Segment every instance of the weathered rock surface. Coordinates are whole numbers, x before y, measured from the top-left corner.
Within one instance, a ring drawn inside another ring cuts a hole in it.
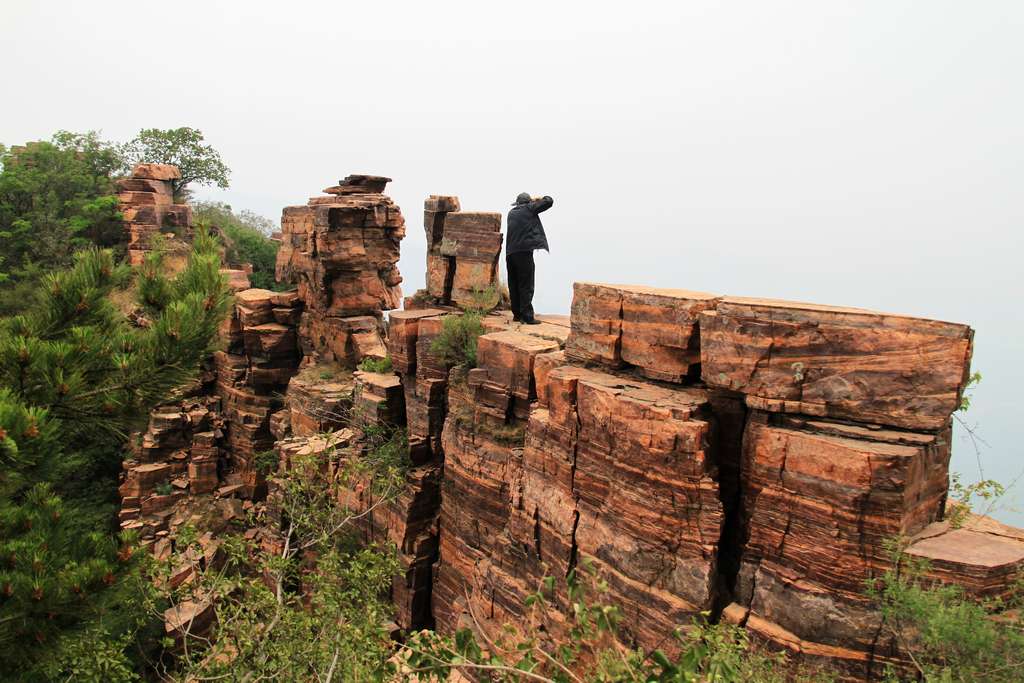
[[[714,307],[720,297],[708,293],[646,287],[578,282],[574,284],[574,295],[572,311],[572,330],[566,345],[566,354],[571,360],[596,363],[613,368],[633,366],[645,377],[673,382],[682,382],[700,364],[700,338],[698,330],[698,316],[700,312]]]
[[[810,418],[782,416],[756,412],[749,419],[744,436],[742,478],[742,512],[747,534],[737,588],[737,598],[764,631],[779,629],[800,639],[803,650],[812,651],[815,646],[843,648],[849,666],[858,661],[863,675],[869,675],[875,656],[896,656],[896,644],[880,636],[881,618],[865,594],[867,580],[881,575],[892,563],[884,545],[887,539],[915,534],[941,516],[948,488],[949,435],[880,430]]]
[[[400,242],[405,233],[405,222],[400,210],[382,191],[387,179],[365,176],[348,176],[330,196],[313,198],[308,205],[285,208],[282,215],[283,239],[277,262],[277,280],[296,284],[307,310],[323,316],[345,318],[398,307],[401,300],[401,276],[397,268]]]
[[[378,176],[350,176],[304,206],[285,208],[277,275],[298,287],[285,294],[243,287],[245,272],[232,273],[237,305],[195,397],[156,410],[124,470],[121,526],[139,530],[157,555],[168,553],[176,526],[203,514],[238,520],[263,495],[271,522],[276,494],[272,457],[283,471],[312,454],[311,476],[328,478],[339,505],[354,511],[363,541],[395,543],[401,568],[391,589],[401,629],[469,627],[489,634],[526,623],[524,601],[548,575],[560,579],[585,563],[597,570],[623,614],[620,637],[634,647],[672,649],[672,632],[703,611],[746,627],[758,640],[862,681],[905,661],[863,588],[888,567],[885,540],[900,535],[910,538],[909,555],[929,560],[932,578],[961,585],[977,598],[1004,597],[1024,570],[1024,532],[975,516],[957,529],[942,519],[948,491],[950,420],[968,377],[973,332],[966,326],[865,311],[635,286],[576,283],[571,316],[539,316],[541,326],[516,325],[505,311],[484,316],[475,369],[449,368],[431,349],[446,320],[496,283],[501,240],[499,214],[462,212],[457,197],[432,196],[424,203],[429,286],[383,320],[400,299],[397,260],[405,223]],[[348,470],[391,428],[405,428],[410,443],[404,485],[391,497],[365,468]],[[119,188],[141,226],[168,205],[168,169],[146,168]],[[564,589],[556,580],[549,635],[555,635],[571,618]],[[267,527],[257,532],[265,551],[282,551],[281,529]],[[358,371],[361,359],[390,357],[394,374]],[[167,615],[168,634],[177,634],[187,614],[204,615],[205,606]],[[187,566],[174,580],[188,581]]]
[[[704,447],[707,430],[706,399],[701,390],[670,391],[642,382],[569,366],[549,371],[545,385],[547,409],[533,409],[525,425],[514,408],[521,386],[517,369],[531,370],[537,358],[553,349],[514,331],[483,336],[480,343],[511,347],[510,351],[480,355],[481,366],[450,392],[451,408],[443,436],[446,456],[440,561],[435,596],[435,616],[441,629],[448,630],[471,623],[470,611],[493,628],[523,617],[523,600],[546,575],[563,576],[583,558],[592,563],[611,586],[611,597],[624,611],[623,634],[631,641],[653,646],[668,631],[711,605],[714,593],[714,558],[723,519],[711,463]],[[671,475],[651,465],[674,462]]]
[[[1024,530],[1007,526],[985,516],[971,514],[957,527],[952,527],[948,521],[933,522],[913,537],[906,551],[910,556],[926,560],[929,564],[929,575],[943,582],[956,584],[964,588],[967,593],[981,599],[1010,597],[1014,584],[1024,573]]]
[[[463,305],[472,305],[481,292],[498,285],[498,262],[503,242],[500,213],[472,212],[461,212],[458,197],[432,195],[424,203],[424,224],[427,240],[427,291],[436,303]]]
[[[118,209],[121,213],[127,234],[129,262],[135,265],[142,263],[144,256],[152,247],[153,237],[167,231],[187,233],[192,224],[192,212],[190,206],[174,203],[171,181],[182,178],[179,169],[174,165],[142,163],[135,166],[130,177],[116,181],[118,192]]]
[[[725,298],[712,310],[703,312],[700,320],[702,376],[707,385],[743,392],[751,408],[838,418],[910,429],[941,430],[948,424],[950,414],[957,409],[968,374],[973,333],[969,326],[852,309],[761,299]]]

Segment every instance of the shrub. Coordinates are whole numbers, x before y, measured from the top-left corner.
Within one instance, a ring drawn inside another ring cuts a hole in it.
[[[279,457],[278,452],[274,449],[270,449],[258,452],[254,455],[256,470],[261,474],[265,476],[269,475],[277,469],[279,462]]]
[[[484,331],[481,314],[476,311],[467,311],[460,315],[449,315],[444,318],[441,331],[431,344],[430,351],[449,367],[462,366],[471,368],[476,366],[477,340]]]
[[[929,566],[926,561],[905,554],[905,539],[890,539],[886,545],[893,564],[880,579],[868,583],[868,595],[878,601],[883,615],[883,627],[896,638],[901,648],[910,658],[910,666],[925,681],[1019,681],[1024,670],[1024,623],[1020,615],[1006,609],[1016,606],[1016,600],[1005,602],[998,600],[975,602],[958,586],[941,584],[927,577]],[[890,669],[886,674],[887,680],[899,680],[899,673]]]
[[[359,365],[359,370],[367,372],[382,374],[389,374],[393,372],[393,366],[390,356],[381,359],[370,357],[364,358]]]
[[[219,202],[196,202],[193,207],[196,223],[214,226],[222,233],[225,249],[225,259],[228,265],[235,268],[240,268],[247,264],[251,265],[250,283],[254,287],[279,291],[290,288],[287,284],[276,282],[275,273],[277,251],[280,245],[277,241],[268,238],[277,225],[268,219],[246,210],[235,213],[229,205]]]

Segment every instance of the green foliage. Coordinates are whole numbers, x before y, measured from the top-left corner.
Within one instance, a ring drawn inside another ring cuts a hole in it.
[[[217,228],[223,236],[225,244],[225,258],[229,267],[240,268],[245,264],[251,264],[253,269],[250,275],[250,281],[253,287],[282,291],[291,287],[285,283],[277,283],[275,278],[276,257],[280,244],[268,237],[278,228],[274,222],[247,210],[234,213],[229,205],[218,202],[195,202],[193,208],[196,222]]]
[[[391,374],[393,371],[392,359],[388,356],[382,359],[367,357],[360,362],[358,369],[362,371],[381,374]]]
[[[265,476],[270,475],[276,471],[279,461],[279,455],[275,448],[255,453],[255,464],[257,471]]]
[[[128,587],[135,566],[130,539],[117,539],[115,514],[122,445],[129,427],[143,418],[153,406],[164,402],[197,374],[200,362],[215,346],[218,328],[229,308],[229,293],[219,273],[218,245],[200,233],[185,269],[173,280],[143,268],[139,278],[164,294],[146,302],[151,315],[148,327],[133,327],[108,299],[115,288],[125,285],[131,271],[115,264],[112,252],[94,249],[77,253],[73,268],[44,276],[39,297],[23,314],[0,321],[0,458],[4,473],[0,481],[0,670],[18,673],[19,680],[46,680],[43,670],[54,662],[64,662],[76,634],[101,631],[118,640],[142,626],[129,595],[142,595],[137,586]]]
[[[997,481],[986,479],[969,484],[963,484],[960,473],[951,473],[950,478],[949,501],[947,502],[946,519],[953,528],[959,528],[965,523],[970,515],[975,504],[979,501],[985,501],[986,505],[985,512],[997,501],[1005,495],[1007,489]]]
[[[743,628],[695,620],[687,630],[676,631],[678,655],[671,657],[659,649],[648,653],[623,646],[615,637],[620,616],[619,608],[606,602],[607,584],[598,578],[592,567],[584,562],[583,573],[570,572],[563,592],[571,614],[568,625],[553,624],[547,616],[557,601],[555,580],[550,576],[526,601],[529,622],[519,627],[507,626],[502,634],[481,644],[472,630],[464,628],[448,638],[427,631],[411,635],[402,650],[403,663],[422,680],[446,681],[453,670],[457,669],[497,681],[540,681],[554,683],[606,682],[625,683],[718,681],[724,683],[780,683],[792,679],[784,654],[766,654],[753,649]],[[811,680],[806,674],[796,680]]]
[[[972,395],[968,393],[974,390],[983,378],[980,372],[973,372],[970,376],[965,384],[958,411],[966,412],[970,408]]]
[[[474,287],[470,293],[470,299],[469,303],[462,306],[463,310],[476,312],[480,314],[485,314],[497,308],[504,302],[508,302],[507,290],[507,286],[504,285],[500,288],[492,284],[485,288]]]
[[[197,569],[197,580],[166,591],[166,596],[174,605],[184,600],[211,599],[215,605],[217,625],[213,640],[193,632],[184,638],[175,667],[166,678],[170,680],[203,680],[250,681],[268,679],[288,681],[332,680],[339,681],[389,681],[395,667],[387,662],[393,652],[386,625],[393,613],[386,594],[399,567],[393,548],[374,546],[360,548],[353,535],[353,515],[337,506],[323,471],[322,456],[314,454],[292,457],[289,470],[276,476],[275,517],[280,520],[280,550],[272,555],[261,551],[257,543],[238,536],[224,538],[225,563],[219,568]],[[161,575],[167,577],[185,559],[203,555],[185,539],[179,538],[179,552],[161,567]]]
[[[123,230],[111,175],[123,163],[118,151],[113,145],[99,139],[97,132],[78,134],[60,131],[49,141],[39,141],[4,149],[0,156],[0,251],[3,255],[0,265],[0,281],[4,282],[0,295],[0,314],[9,315],[23,309],[34,298],[24,296],[35,289],[45,273],[52,269],[70,266],[74,252],[90,245],[109,247],[121,242]]]
[[[892,539],[886,543],[893,564],[879,580],[869,583],[868,595],[879,602],[886,629],[895,636],[901,648],[910,658],[914,672],[926,681],[976,681],[999,682],[1019,681],[1024,670],[1024,625],[1019,614],[1005,609],[1014,605],[997,600],[977,602],[969,598],[959,586],[941,584],[928,578],[929,563],[905,554],[905,539]],[[887,680],[900,680],[901,672],[889,670]]]
[[[385,426],[372,426],[364,429],[363,436],[365,451],[361,457],[352,459],[350,466],[355,472],[371,474],[373,494],[380,498],[392,498],[398,494],[405,485],[407,473],[410,467],[408,434],[405,429]]]
[[[188,184],[213,185],[227,189],[230,170],[222,160],[219,153],[210,145],[203,144],[204,137],[200,130],[187,127],[163,130],[154,128],[141,130],[136,137],[121,147],[126,171],[138,163],[159,163],[176,165],[181,173],[181,179],[172,181],[172,186],[175,197],[183,198]]]
[[[476,366],[477,340],[484,331],[481,314],[477,311],[467,311],[460,315],[449,315],[444,317],[441,331],[431,343],[430,352],[438,357],[444,364],[450,367],[461,366],[472,368]]]
[[[163,496],[170,495],[174,490],[172,485],[170,481],[164,481],[157,485],[154,490],[157,495]]]

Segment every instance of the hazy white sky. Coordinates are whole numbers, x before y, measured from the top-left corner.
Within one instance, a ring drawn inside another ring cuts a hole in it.
[[[410,225],[400,265],[408,293],[423,284],[422,200],[429,194],[458,194],[466,210],[504,211],[519,191],[554,195],[555,207],[544,216],[553,253],[538,256],[538,311],[567,312],[574,279],[637,283],[851,305],[970,323],[977,330],[974,368],[985,374],[969,416],[990,445],[983,454],[986,475],[1008,481],[1022,471],[1024,288],[1021,271],[1024,219],[1024,3],[1010,1],[958,2],[532,2],[138,2],[1,0],[5,55],[0,100],[0,140],[8,145],[46,137],[58,129],[100,129],[110,139],[125,140],[143,127],[199,127],[233,169],[231,190],[197,193],[273,217],[349,173],[377,173],[395,178],[388,191],[403,209]],[[972,479],[979,472],[970,445],[957,436],[953,467]],[[1024,513],[1007,511],[1001,517],[1022,524]]]

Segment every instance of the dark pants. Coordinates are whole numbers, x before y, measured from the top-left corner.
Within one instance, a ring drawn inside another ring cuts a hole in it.
[[[532,304],[535,282],[535,267],[533,251],[525,251],[506,255],[506,263],[508,274],[508,284],[512,311],[515,317],[525,321],[534,320],[534,310]]]

